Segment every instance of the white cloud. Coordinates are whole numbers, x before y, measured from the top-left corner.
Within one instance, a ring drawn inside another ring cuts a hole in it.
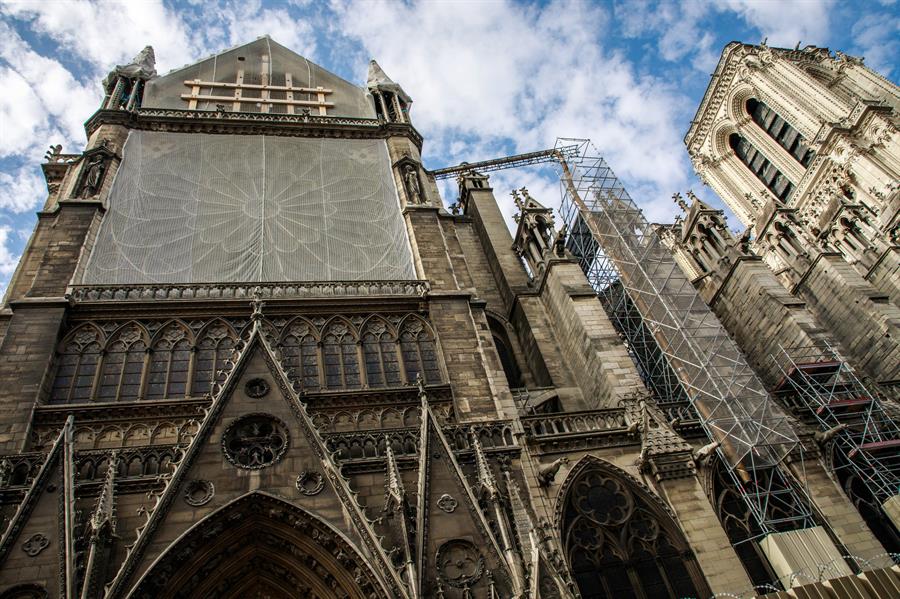
[[[861,53],[866,59],[866,65],[886,76],[890,76],[896,67],[898,53],[900,53],[900,18],[889,14],[871,13],[862,16],[852,27],[852,36]]]
[[[81,144],[84,140],[83,123],[90,114],[97,109],[102,98],[99,85],[83,85],[64,67],[57,61],[42,56],[33,51],[23,39],[5,23],[0,22],[0,56],[19,77],[9,77],[21,91],[24,81],[30,88],[30,94],[25,94],[28,100],[39,104],[11,109],[9,117],[20,119],[9,139],[18,147],[27,147],[27,139],[12,137],[14,135],[46,128],[47,116],[54,118],[69,144]],[[38,144],[49,143],[51,140],[39,140]]]
[[[0,0],[0,12],[17,19],[26,20],[34,31],[46,35],[61,45],[62,49],[73,53],[103,71],[110,69],[116,63],[127,63],[146,45],[153,45],[157,50],[165,48],[165,52],[158,54],[158,69],[165,70],[180,66],[194,58],[197,51],[182,20],[159,0],[144,0],[133,2],[48,2],[44,0]]]
[[[312,25],[308,21],[294,20],[286,9],[280,8],[273,9],[263,8],[260,0],[230,2],[224,3],[219,10],[219,18],[223,21],[223,27],[227,32],[228,46],[245,43],[264,35],[268,35],[281,44],[306,57],[312,57],[315,52],[315,42]]]
[[[803,45],[812,44],[825,46],[829,37],[833,0],[766,1],[750,0],[727,0],[727,6],[742,17],[750,25],[757,28],[770,46],[793,47],[800,41]],[[760,40],[750,40],[755,43]]]
[[[26,212],[35,208],[47,197],[47,191],[45,181],[37,169],[30,165],[21,167],[12,173],[6,172],[0,172],[0,209],[17,213]],[[2,267],[0,267],[0,274],[2,274]]]
[[[49,124],[41,102],[30,85],[19,73],[7,67],[0,67],[0,89],[4,90],[0,98],[0,158],[25,153],[34,147],[36,138],[45,138]]]
[[[515,152],[552,146],[557,136],[591,138],[619,175],[651,197],[640,198],[643,204],[657,202],[688,181],[688,165],[680,139],[686,101],[674,85],[650,76],[638,76],[631,61],[601,45],[610,20],[603,8],[579,2],[555,2],[541,8],[494,2],[481,5],[481,10],[461,12],[449,3],[404,5],[396,2],[348,2],[337,6],[343,32],[358,39],[394,80],[400,83],[415,100],[412,119],[428,140],[425,152],[449,155],[451,161],[494,157],[512,145]],[[496,174],[492,181],[505,214],[513,210],[505,192],[526,177],[517,172]],[[545,178],[542,183],[532,178],[530,185],[552,191],[552,198],[537,198],[549,206],[558,204],[558,189]]]
[[[13,231],[10,226],[4,225],[0,227],[0,275],[7,277],[11,275],[15,269],[19,260],[20,256],[12,254],[7,246],[10,236]]]

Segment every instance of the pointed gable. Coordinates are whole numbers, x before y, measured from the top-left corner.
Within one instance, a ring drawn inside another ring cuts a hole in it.
[[[254,41],[222,52],[149,81],[146,85],[142,103],[143,108],[187,109],[207,111],[264,112],[275,114],[301,114],[306,109],[312,115],[320,115],[365,118],[375,118],[373,106],[365,89],[348,82],[265,36]]]

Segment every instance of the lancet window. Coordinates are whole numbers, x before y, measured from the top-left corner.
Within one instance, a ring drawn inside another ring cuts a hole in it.
[[[216,372],[224,368],[226,360],[230,358],[235,345],[236,335],[232,328],[223,322],[214,322],[201,333],[197,342],[194,368],[191,387],[191,396],[200,396],[209,393],[215,380]]]
[[[440,370],[437,362],[436,349],[434,338],[429,329],[417,318],[409,318],[401,325],[400,339],[401,351],[408,383],[415,382],[420,372],[425,383],[430,384],[441,382]]]
[[[323,358],[325,373],[326,387],[330,389],[352,389],[360,387],[359,359],[356,340],[347,324],[341,321],[334,321],[327,328],[323,337]]]
[[[100,377],[96,395],[99,401],[125,401],[139,398],[141,390],[142,376],[147,355],[147,343],[142,329],[134,323],[125,326],[113,335],[112,342],[108,344],[101,361]]]
[[[105,327],[86,324],[75,328],[59,345],[54,378],[49,395],[50,403],[77,403],[200,398],[210,393],[220,373],[229,367],[239,336],[236,322],[225,319],[215,319],[203,325],[190,326],[180,321],[149,323],[133,321],[119,327]],[[357,317],[352,320],[338,317],[326,322],[297,317],[282,325],[280,332],[272,329],[270,337],[276,339],[286,373],[296,389],[309,393],[324,390],[398,387],[413,385],[420,372],[428,385],[442,382],[434,334],[426,321],[415,316],[373,316],[367,318]]]
[[[815,154],[798,131],[764,103],[754,98],[749,98],[746,103],[746,109],[752,120],[804,167],[808,167]]]
[[[583,599],[611,599],[632,598],[636,599],[694,597],[709,595],[705,582],[693,555],[671,517],[631,481],[599,464],[590,464],[577,474],[567,492],[562,531],[568,561]]]
[[[389,325],[380,319],[373,319],[366,323],[363,330],[362,343],[366,374],[366,380],[369,387],[395,386],[401,384],[401,375],[397,347],[397,340]]]
[[[784,201],[788,198],[793,190],[793,184],[758,150],[744,137],[737,133],[733,133],[729,138],[729,144],[735,154],[753,173],[779,200]]]
[[[75,330],[64,344],[60,353],[57,371],[51,393],[51,402],[82,402],[89,401],[92,397],[102,345],[102,337],[100,332],[92,326],[86,325]]]
[[[313,332],[314,327],[302,320],[297,320],[290,323],[285,329],[281,342],[281,350],[289,375],[295,382],[299,382],[301,389],[308,392],[318,390],[321,386],[319,374],[319,353],[318,342]]]
[[[721,524],[752,582],[756,585],[770,584],[776,578],[760,546],[751,540],[763,536],[763,530],[732,481],[721,462],[717,460],[711,473],[711,491]]]
[[[190,332],[179,324],[173,323],[163,328],[156,337],[151,347],[150,361],[146,395],[147,399],[157,399],[183,397],[188,393],[187,385],[191,355]]]

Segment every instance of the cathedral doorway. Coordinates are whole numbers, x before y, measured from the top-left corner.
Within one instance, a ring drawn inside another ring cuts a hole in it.
[[[661,504],[623,472],[609,464],[597,459],[586,458],[575,467],[562,491],[562,538],[569,566],[583,599],[639,599],[705,597],[711,594],[691,549],[673,519]]]
[[[338,532],[322,520],[299,508],[273,496],[257,492],[238,499],[210,515],[196,525],[165,551],[144,576],[131,596],[136,598],[179,597],[230,599],[285,599],[299,597],[314,599],[358,599],[388,596],[357,550]]]

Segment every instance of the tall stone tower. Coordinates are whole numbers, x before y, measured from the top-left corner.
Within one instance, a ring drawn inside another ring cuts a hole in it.
[[[710,436],[708,402],[658,386],[637,358],[640,347],[617,326],[609,297],[623,297],[621,280],[599,289],[585,273],[586,256],[572,250],[597,224],[584,220],[558,230],[547,200],[516,189],[517,228],[511,236],[486,175],[470,165],[457,168],[459,197],[451,213],[444,209],[434,174],[422,166],[423,139],[413,126],[412,98],[373,61],[365,85],[351,84],[266,37],[159,76],[150,47],[105,78],[103,103],[86,124],[88,146],[75,154],[52,148],[43,166],[49,192],[0,314],[0,599],[205,597],[461,599],[599,597],[707,597],[724,591],[752,595],[760,581],[785,588],[828,577],[868,598],[899,584],[897,572],[885,567],[884,548],[814,455],[799,450],[767,497],[791,511],[781,498],[799,499],[805,529],[757,529],[747,487],[764,479],[729,458],[735,452]],[[554,153],[574,194],[578,159],[571,153]],[[702,300],[691,305],[691,315],[722,329]],[[814,498],[791,491],[791,477],[802,475]],[[683,378],[690,368],[673,361],[669,375]],[[845,263],[858,285],[876,284]],[[699,372],[709,380],[721,366],[708,362]],[[645,226],[638,242],[657,240]],[[659,331],[643,328],[648,343]]]
[[[802,299],[842,347],[854,367],[888,388],[900,383],[900,356],[896,343],[900,319],[900,145],[897,124],[900,113],[900,89],[852,57],[811,46],[799,51],[732,43],[725,49],[685,141],[696,171],[748,228],[751,250],[763,259],[791,294]]]

